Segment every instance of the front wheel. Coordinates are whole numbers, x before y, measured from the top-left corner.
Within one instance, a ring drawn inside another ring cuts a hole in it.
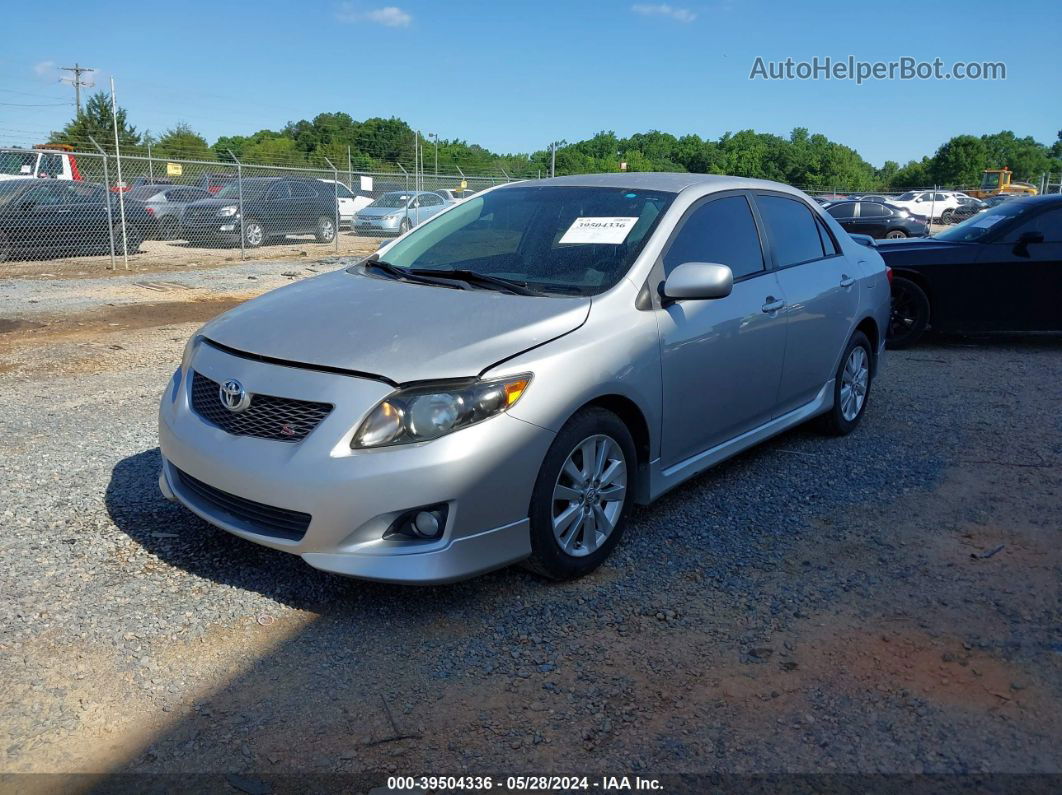
[[[903,230],[893,230],[888,232],[885,236],[888,239],[902,239],[908,236]]]
[[[318,242],[326,243],[334,241],[336,230],[334,218],[326,216],[320,216],[317,221],[315,235]]]
[[[533,491],[529,514],[532,554],[524,566],[541,575],[556,580],[577,578],[593,571],[607,558],[621,538],[629,509],[636,471],[636,451],[629,429],[617,416],[601,408],[590,408],[577,413],[559,432],[545,458]]]
[[[399,234],[401,235],[407,233],[412,227],[412,223],[409,218],[404,218],[401,222],[399,228]]]
[[[830,435],[840,436],[849,434],[857,427],[865,411],[870,392],[872,376],[872,358],[873,354],[869,340],[862,332],[856,331],[851,337],[835,376],[834,395],[834,404],[831,410],[821,418],[822,430]]]
[[[952,224],[954,221],[954,211],[950,209],[947,209],[942,212],[941,217],[941,222],[944,224]]]
[[[886,344],[889,349],[901,349],[913,345],[925,332],[928,326],[930,313],[930,305],[928,297],[919,285],[909,279],[894,276],[891,287],[891,301],[890,318],[887,333]]]
[[[246,248],[256,248],[261,246],[265,241],[266,237],[264,229],[261,223],[254,219],[250,219],[245,222],[243,227],[244,243]]]

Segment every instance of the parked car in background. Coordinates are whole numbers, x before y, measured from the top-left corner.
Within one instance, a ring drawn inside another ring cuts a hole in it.
[[[332,242],[336,234],[336,201],[333,187],[315,179],[301,179],[282,177],[254,177],[242,179],[242,224],[240,214],[241,186],[233,182],[221,189],[214,197],[187,204],[182,217],[182,233],[189,242],[239,244],[242,227],[245,247],[255,248],[274,238],[290,235],[314,234],[318,242]]]
[[[478,192],[474,189],[469,188],[464,190],[456,189],[441,189],[434,191],[448,202],[457,202],[469,198]]]
[[[354,217],[358,210],[371,204],[373,200],[371,196],[361,191],[354,191],[342,182],[334,180],[321,178],[319,181],[326,184],[334,193],[337,198],[341,225],[352,229]]]
[[[155,184],[145,184],[132,188],[125,196],[126,207],[135,203],[143,207],[149,218],[149,227],[147,231],[148,238],[168,240],[179,237],[181,233],[181,218],[185,207],[193,202],[212,197],[206,190],[191,185]]]
[[[434,191],[395,191],[385,193],[369,205],[356,213],[354,221],[354,230],[360,232],[382,234],[403,234],[424,221],[453,204]]]
[[[891,198],[880,194],[850,194],[847,199],[855,200],[874,201],[883,203],[887,203],[891,202]]]
[[[238,175],[230,173],[203,173],[195,185],[213,194],[217,194],[223,187],[236,183]]]
[[[900,348],[915,344],[928,329],[952,332],[1062,331],[1062,311],[1058,305],[1062,290],[1062,195],[1009,199],[931,237],[915,241],[883,241],[875,248],[893,269],[892,306],[888,340],[891,347]]]
[[[102,186],[80,181],[43,180],[35,178],[0,181],[0,262],[21,255],[36,257],[49,257],[83,253],[103,253],[109,251],[112,230],[117,251],[121,252],[123,243],[121,212],[118,200]],[[125,207],[125,238],[130,254],[138,250],[150,220],[141,206],[134,205]]]
[[[453,581],[520,561],[550,579],[576,578],[598,568],[620,541],[628,513],[719,462],[796,425],[818,418],[823,431],[840,436],[856,429],[865,413],[889,314],[887,269],[876,251],[859,245],[804,194],[780,183],[711,175],[616,173],[509,184],[459,203],[354,266],[305,280],[240,305],[207,324],[192,337],[160,403],[161,491],[202,518],[247,540],[297,555],[317,569],[376,580],[425,583]]]
[[[959,199],[959,205],[952,213],[950,219],[951,223],[958,223],[963,221],[984,209],[988,206],[984,201],[968,197]]]
[[[72,147],[67,145],[53,144],[46,146],[36,146],[32,149],[0,152],[0,180],[18,179],[24,177],[49,178],[62,180],[77,181],[82,179]]]
[[[906,209],[913,214],[925,217],[931,221],[939,220],[944,223],[950,223],[952,215],[960,203],[958,193],[942,191],[909,191],[891,200],[890,204]]]
[[[887,238],[891,239],[923,236],[929,234],[929,228],[924,219],[914,217],[904,208],[869,200],[833,202],[825,208],[827,213],[835,219],[848,233],[868,235],[876,239]]]

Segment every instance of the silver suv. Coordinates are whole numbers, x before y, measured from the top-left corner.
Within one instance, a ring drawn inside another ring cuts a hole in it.
[[[687,174],[615,174],[567,177],[498,187],[455,205],[356,265],[268,293],[214,319],[192,337],[160,405],[161,489],[204,519],[248,540],[299,555],[313,567],[357,577],[416,583],[447,582],[520,561],[550,578],[576,577],[597,568],[619,542],[632,503],[647,503],[705,469],[783,430],[816,417],[829,434],[847,434],[860,423],[880,360],[889,313],[888,271],[876,251],[856,243],[804,193],[774,182]]]

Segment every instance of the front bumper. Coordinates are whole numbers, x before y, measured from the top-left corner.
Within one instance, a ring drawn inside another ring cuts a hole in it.
[[[400,230],[400,225],[403,219],[402,217],[391,219],[372,217],[364,217],[355,215],[353,221],[353,231],[397,234]]]
[[[161,402],[159,432],[163,463],[160,490],[212,524],[251,541],[301,556],[310,565],[327,571],[367,579],[424,584],[450,582],[513,563],[531,554],[527,515],[533,483],[554,434],[505,414],[427,443],[374,450],[350,450],[349,439],[363,418],[392,388],[378,381],[286,367],[241,359],[201,343],[189,367],[218,382],[236,378],[251,392],[332,403],[335,409],[298,444],[229,434],[202,419],[189,404],[190,373],[176,374]],[[311,515],[305,533],[297,541],[270,535],[246,515],[239,515],[185,487],[177,470],[237,498]],[[428,541],[383,535],[394,519],[407,510],[442,502],[450,507],[441,538]]]

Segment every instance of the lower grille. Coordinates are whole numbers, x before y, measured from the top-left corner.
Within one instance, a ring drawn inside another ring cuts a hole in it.
[[[302,539],[312,518],[310,514],[267,505],[233,495],[211,486],[172,466],[177,476],[180,486],[209,506],[218,510],[249,526],[250,531],[260,534],[293,541],[298,541]]]
[[[298,442],[305,438],[333,410],[331,404],[258,394],[254,394],[247,408],[239,412],[232,412],[222,404],[219,396],[220,384],[197,372],[193,372],[191,395],[191,407],[200,417],[231,434],[288,442]]]

